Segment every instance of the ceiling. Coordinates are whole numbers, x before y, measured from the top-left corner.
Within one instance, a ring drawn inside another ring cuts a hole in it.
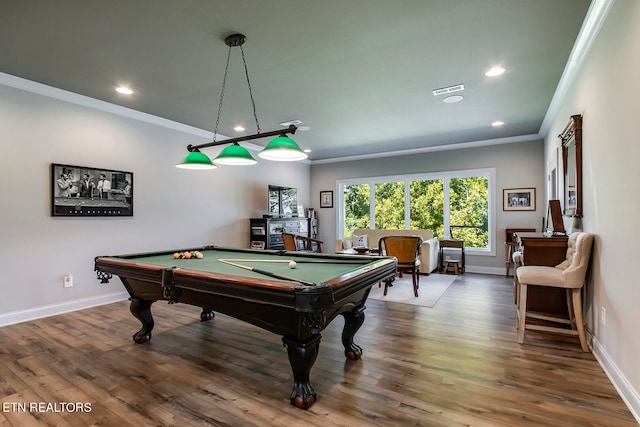
[[[311,129],[297,132],[294,138],[303,148],[311,149],[311,161],[530,135],[538,133],[591,2],[587,0],[180,0],[2,0],[0,7],[0,71],[13,75],[210,131],[214,131],[228,49],[223,38],[237,32],[247,35],[244,50],[261,132],[280,129],[280,122],[296,119]],[[233,48],[218,133],[230,137],[257,133],[239,48]],[[464,83],[463,101],[447,104],[431,90]],[[499,77],[487,78],[483,72],[499,64],[507,70]],[[129,85],[136,93],[127,97],[113,91],[118,84]],[[241,123],[248,129],[240,134],[232,128]],[[505,122],[501,128],[490,126],[496,119]],[[257,145],[266,145],[268,139],[252,141]]]

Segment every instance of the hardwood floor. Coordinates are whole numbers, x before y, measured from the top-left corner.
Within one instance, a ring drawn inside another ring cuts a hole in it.
[[[458,278],[433,309],[372,300],[367,301],[366,319],[355,340],[364,349],[363,360],[346,362],[340,338],[343,321],[339,316],[325,331],[310,379],[318,394],[318,401],[308,412],[289,405],[292,377],[286,353],[280,337],[221,314],[209,322],[199,322],[199,308],[158,302],[153,307],[156,325],[151,343],[135,345],[130,337],[141,325],[129,312],[128,301],[0,328],[0,426],[289,426],[634,426],[638,425],[591,353],[582,353],[577,338],[526,331],[525,346],[518,345],[510,279],[468,273]],[[45,406],[29,412],[29,405],[40,403]],[[64,406],[61,402],[79,403]]]

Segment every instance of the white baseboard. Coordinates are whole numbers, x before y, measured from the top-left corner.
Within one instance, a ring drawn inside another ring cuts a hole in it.
[[[504,276],[505,271],[504,267],[497,268],[495,267],[490,267],[474,266],[466,264],[465,268],[465,272],[474,273],[493,275],[500,275]]]
[[[596,338],[591,335],[592,351],[598,362],[623,400],[638,423],[640,424],[640,394],[636,391],[616,365]]]
[[[47,317],[65,313],[84,309],[107,304],[128,299],[129,295],[127,292],[123,291],[95,297],[80,299],[57,304],[48,305],[4,314],[0,314],[0,327]]]

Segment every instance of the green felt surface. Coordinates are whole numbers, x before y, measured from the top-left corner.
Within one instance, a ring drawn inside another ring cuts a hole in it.
[[[264,278],[271,280],[279,280],[262,274],[224,263],[219,259],[223,259],[242,265],[297,279],[319,284],[362,268],[367,262],[366,257],[328,257],[320,255],[316,256],[297,256],[290,254],[281,255],[263,251],[244,251],[240,252],[214,249],[215,250],[199,250],[205,256],[201,259],[174,259],[173,255],[175,251],[151,254],[129,255],[120,257],[133,262],[180,268],[224,274],[249,277]],[[259,262],[246,260],[296,261],[296,268],[290,268],[288,262]],[[323,262],[313,263],[314,260]],[[346,262],[341,263],[341,259]]]

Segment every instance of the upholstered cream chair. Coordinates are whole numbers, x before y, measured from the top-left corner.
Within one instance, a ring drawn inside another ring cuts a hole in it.
[[[526,329],[537,330],[578,336],[583,351],[589,351],[585,336],[582,312],[582,301],[581,294],[584,284],[593,241],[593,234],[582,232],[576,232],[571,234],[568,241],[567,257],[563,262],[555,267],[539,266],[522,266],[516,269],[517,284],[519,288],[519,303],[517,311],[517,317],[519,333],[519,343],[523,343]],[[569,315],[569,319],[563,319],[527,312],[527,289],[528,285],[544,286],[562,288],[566,288]],[[568,324],[572,328],[533,324],[525,322],[527,317],[538,319],[549,322]]]

